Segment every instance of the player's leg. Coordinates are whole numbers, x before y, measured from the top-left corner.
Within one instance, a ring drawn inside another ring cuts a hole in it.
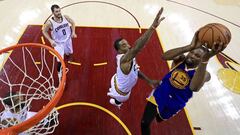
[[[111,87],[109,89],[109,93],[108,91],[107,96],[110,96],[111,97],[109,101],[111,104],[116,106],[120,108],[122,104],[123,103],[119,100],[127,100],[123,98],[128,98],[128,96],[124,97],[118,94],[115,89],[115,84],[114,79],[116,75],[112,75],[114,76],[111,78]]]
[[[70,38],[71,39],[67,40],[64,46],[64,53],[66,56],[66,60],[68,61],[72,61],[73,48],[72,45],[72,39]]]
[[[59,44],[55,46],[54,49],[60,54],[63,59],[64,59],[64,49],[63,45]],[[61,66],[62,66],[60,61],[57,57],[57,69],[59,80],[61,80],[62,74],[62,70]]]
[[[120,110],[120,108],[122,104],[123,103],[119,101],[118,98],[120,99],[124,99],[121,97],[122,96],[118,94],[115,90],[116,89],[110,88],[108,93],[106,94],[111,97],[109,101],[110,103],[111,104],[117,106]]]
[[[145,109],[141,122],[141,129],[142,135],[150,135],[150,127],[151,123],[158,114],[157,113],[157,106],[151,103],[152,102],[147,102],[146,107],[145,105]]]
[[[110,101],[110,103],[116,106],[119,106],[120,107],[122,103],[123,102],[121,102],[114,98],[111,98]]]

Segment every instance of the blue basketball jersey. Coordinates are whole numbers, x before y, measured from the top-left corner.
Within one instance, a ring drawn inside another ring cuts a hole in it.
[[[168,119],[174,115],[179,111],[184,108],[184,107],[190,98],[192,97],[193,93],[189,86],[192,78],[195,72],[194,68],[193,70],[187,70],[184,62],[173,68],[168,74],[166,74],[162,80],[161,84],[157,87],[153,94],[154,97],[158,106],[158,110],[162,119]]]

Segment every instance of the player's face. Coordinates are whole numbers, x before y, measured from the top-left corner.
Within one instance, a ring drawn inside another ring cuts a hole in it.
[[[13,100],[13,102],[15,105],[18,104],[23,101],[23,97],[20,92],[17,92],[16,96],[15,94],[14,96],[12,100]]]
[[[201,59],[204,53],[204,50],[200,48],[196,49],[195,49],[188,53],[187,57],[186,58],[186,63],[189,67],[194,68],[198,66],[198,65],[201,61]]]
[[[121,52],[125,53],[132,47],[128,44],[127,40],[124,39],[119,42],[120,46],[120,48],[118,48],[122,51]]]
[[[61,18],[62,17],[61,10],[60,8],[55,8],[53,12],[53,15],[58,18]]]

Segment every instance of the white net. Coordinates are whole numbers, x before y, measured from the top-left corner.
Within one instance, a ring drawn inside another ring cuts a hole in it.
[[[2,68],[0,71],[0,94],[1,98],[0,127],[2,129],[7,128],[20,123],[32,117],[48,103],[52,98],[54,96],[59,84],[59,80],[57,74],[57,68],[55,63],[56,56],[51,53],[47,49],[38,47],[20,47],[22,48],[17,48],[12,51],[6,61],[2,63]],[[56,127],[59,123],[58,118],[58,113],[56,109],[54,109],[47,116],[36,125],[21,134],[33,134],[40,135],[53,133]]]

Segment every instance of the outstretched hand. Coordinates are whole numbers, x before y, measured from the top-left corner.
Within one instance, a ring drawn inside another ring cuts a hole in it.
[[[165,17],[161,17],[161,16],[163,12],[163,6],[159,11],[155,18],[153,23],[152,26],[154,29],[158,27],[161,22],[162,21],[166,18]]]

